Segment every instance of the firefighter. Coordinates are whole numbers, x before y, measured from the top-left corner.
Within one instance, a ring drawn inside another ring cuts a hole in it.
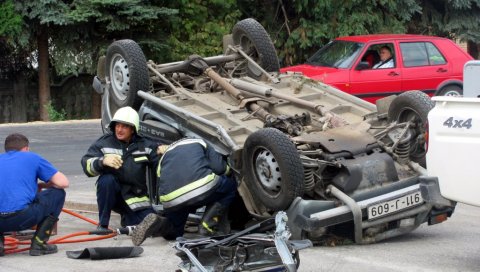
[[[154,212],[148,196],[146,177],[147,166],[154,170],[159,158],[156,152],[157,144],[139,135],[139,117],[137,112],[130,107],[123,107],[116,111],[109,125],[111,132],[103,135],[90,146],[86,154],[82,157],[81,162],[84,173],[90,177],[99,176],[96,183],[96,191],[99,214],[99,230],[104,230],[108,228],[112,210],[120,214],[122,227],[135,225],[141,222],[147,214]]]
[[[227,209],[234,199],[236,195],[237,184],[228,165],[226,158],[216,151],[203,140],[199,139],[185,138],[173,143],[169,146],[161,145],[158,153],[164,153],[158,165],[157,172],[157,182],[159,190],[159,197],[164,209],[164,216],[153,214],[148,215],[136,228],[133,232],[132,241],[134,245],[140,245],[146,238],[153,234],[158,234],[169,240],[184,235],[184,227],[188,218],[188,214],[194,212],[200,207],[207,206],[199,228],[200,234],[212,236],[218,231],[219,222],[225,218]]]
[[[48,244],[49,237],[63,207],[65,199],[65,193],[64,189],[68,187],[69,182],[65,175],[57,170],[52,164],[40,156],[30,151],[28,138],[21,134],[16,133],[8,136],[5,140],[5,153],[0,155],[0,256],[4,256],[4,238],[3,233],[13,231],[20,231],[29,229],[36,225],[36,230],[31,242],[29,254],[33,256],[38,256],[57,252],[57,246]],[[44,182],[37,184],[37,178]]]

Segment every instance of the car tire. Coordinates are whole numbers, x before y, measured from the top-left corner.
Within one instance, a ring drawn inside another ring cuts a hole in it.
[[[439,90],[437,95],[440,96],[461,96],[463,95],[463,91],[461,87],[457,85],[449,85],[445,86]]]
[[[252,18],[248,18],[238,22],[233,28],[232,35],[234,45],[239,46],[264,69],[268,72],[278,72],[280,68],[277,53],[268,33],[266,31],[262,25]],[[257,79],[261,77],[261,73],[247,64],[248,74],[249,76]]]
[[[287,209],[295,198],[303,195],[305,186],[303,166],[295,146],[291,140],[282,132],[273,128],[263,128],[249,135],[244,145],[243,156],[244,174],[244,178],[247,183],[252,194],[270,211],[277,211]]]
[[[136,110],[138,110],[143,100],[137,94],[138,90],[148,91],[150,86],[147,62],[142,50],[136,42],[132,40],[124,39],[126,40],[119,40],[114,42],[108,47],[106,57],[106,76],[110,82],[108,89],[109,99],[105,102],[109,103],[110,114],[113,115],[118,108],[130,106]]]
[[[429,96],[422,92],[418,91],[410,91],[401,94],[393,100],[389,108],[388,117],[391,122],[395,121],[400,122],[413,121],[415,125],[414,128],[414,134],[412,137],[410,144],[410,159],[420,164],[421,166],[426,167],[426,149],[425,142],[419,140],[418,136],[426,133],[429,111],[434,107],[434,103]]]

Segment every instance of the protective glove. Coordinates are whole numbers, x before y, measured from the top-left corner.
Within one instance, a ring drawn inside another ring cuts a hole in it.
[[[169,146],[170,145],[159,145],[157,148],[157,155],[161,156],[162,155],[165,153]]]
[[[103,165],[106,166],[116,169],[118,169],[122,166],[123,162],[120,155],[116,154],[106,154],[103,159]]]

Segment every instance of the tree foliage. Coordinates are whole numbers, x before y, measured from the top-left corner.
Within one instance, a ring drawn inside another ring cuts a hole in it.
[[[50,60],[57,74],[62,75],[84,72],[94,73],[98,56],[107,45],[116,39],[129,38],[150,44],[156,37],[164,34],[164,27],[171,16],[178,12],[175,10],[155,5],[153,1],[131,0],[81,0],[65,1],[44,0],[40,1],[27,1],[17,3],[17,8],[29,25],[47,25],[49,30],[50,51]],[[157,48],[162,46],[157,44]]]
[[[282,65],[300,64],[316,50],[338,36],[380,33],[416,33],[450,37],[470,42],[475,45],[480,43],[480,0],[316,0],[180,0],[176,1],[160,0],[51,0],[21,1],[5,0],[0,5],[0,40],[8,44],[7,53],[13,55],[23,63],[29,62],[33,68],[39,65],[38,50],[40,46],[38,42],[46,43],[49,58],[47,67],[52,67],[51,74],[58,75],[77,74],[83,72],[94,74],[98,58],[112,41],[127,38],[132,39],[139,43],[148,58],[161,62],[175,61],[193,54],[208,56],[219,54],[222,50],[222,36],[230,32],[234,24],[240,19],[250,17],[257,19],[269,32],[277,48]]]
[[[239,19],[241,15],[237,8],[236,0],[206,0],[202,1],[180,0],[178,1],[172,1],[170,7],[179,10],[179,15],[172,20],[170,27],[171,32],[168,38],[168,43],[171,49],[170,55],[163,61],[169,61],[182,59],[189,55],[194,54],[205,56],[217,55],[221,53],[222,49],[222,36],[229,33],[234,25]]]
[[[19,16],[22,20],[22,24],[8,24],[3,32],[10,44],[18,51],[22,51],[38,68],[40,115],[40,120],[49,120],[46,108],[50,100],[50,75],[49,67],[53,67],[55,73],[60,75],[75,74],[83,71],[93,73],[96,66],[95,62],[102,48],[116,38],[137,38],[141,41],[145,37],[149,38],[158,36],[158,32],[164,29],[156,26],[156,22],[163,22],[178,11],[150,3],[155,1],[129,0],[71,0],[67,1],[55,0],[40,0],[38,1],[16,1],[13,10],[10,2],[2,6],[4,10],[13,12],[13,17],[7,12],[0,14],[1,21],[13,22]],[[15,27],[21,25],[21,28]]]
[[[339,36],[379,33],[404,33],[406,29],[405,24],[411,19],[413,14],[420,12],[420,7],[415,0],[396,1],[392,0],[353,0],[347,1],[325,0],[300,0],[294,1],[270,0],[268,5],[262,5],[263,0],[244,0],[240,7],[248,15],[255,18],[264,18],[262,14],[269,13],[274,14],[262,22],[269,27],[271,33],[275,33],[275,43],[279,51],[280,57],[284,59],[284,66],[305,61],[307,57],[331,40]]]
[[[21,30],[16,30],[17,35],[13,42],[16,47],[23,48],[28,51],[35,51],[29,46],[40,25],[48,26],[50,62],[57,75],[77,74],[81,72],[93,73],[96,67],[96,61],[110,43],[116,39],[130,38],[139,43],[147,56],[160,61],[171,61],[192,54],[208,55],[221,53],[222,36],[229,32],[240,16],[235,0],[222,1],[218,0],[191,1],[187,0],[175,1],[111,0],[72,0],[68,1],[52,0],[42,0],[38,1],[23,1],[14,3],[17,11],[24,24]],[[16,36],[5,32],[10,37]],[[33,63],[38,60],[34,56]]]
[[[316,50],[337,36],[379,33],[415,33],[455,37],[465,40],[480,41],[480,33],[477,29],[480,18],[479,0],[350,0],[346,1],[326,0],[297,0],[293,1],[277,0],[181,0],[177,1],[143,0],[73,0],[65,1],[55,0],[21,1],[14,2],[19,13],[12,12],[13,0],[8,0],[1,5],[0,25],[0,34],[15,40],[16,45],[31,50],[32,32],[40,25],[47,25],[50,31],[50,60],[57,73],[61,75],[83,72],[93,72],[95,68],[95,60],[114,39],[129,38],[136,40],[142,47],[148,57],[163,62],[177,60],[192,54],[207,56],[220,53],[222,36],[229,31],[238,20],[245,17],[253,17],[262,23],[273,38],[283,64],[287,65],[302,62]],[[23,29],[21,23],[22,17],[24,21]]]
[[[422,12],[415,15],[407,26],[409,32],[440,36],[456,39],[467,42],[469,46],[468,51],[473,57],[478,57],[478,45],[480,42],[480,31],[478,27],[480,23],[480,0],[418,0],[419,4],[422,8]]]
[[[12,0],[7,0],[0,4],[0,14],[2,14],[0,17],[0,36],[8,38],[12,38],[20,33],[22,28],[22,17],[15,12],[14,5]]]
[[[11,0],[7,0],[0,4],[0,39],[2,42],[0,52],[4,53],[3,54],[3,58],[8,60],[10,67],[2,67],[10,70],[7,72],[14,74],[27,69],[29,63],[27,58],[28,56],[24,51],[18,50],[14,47],[12,42],[13,38],[21,35],[23,23],[22,18],[15,10],[14,2]]]
[[[480,32],[478,28],[480,24],[480,0],[423,0],[419,1],[422,8],[422,13],[414,17],[409,27],[411,31],[436,35],[447,36],[453,38],[458,38],[464,41],[470,40],[480,44]]]

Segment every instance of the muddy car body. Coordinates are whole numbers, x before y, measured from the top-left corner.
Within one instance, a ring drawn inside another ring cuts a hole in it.
[[[267,33],[259,23],[251,18],[236,23],[231,35],[224,38],[224,55],[209,57],[190,56],[187,60],[164,64],[157,64],[146,60],[139,46],[131,40],[116,41],[108,48],[106,57],[99,60],[99,72],[94,81],[94,87],[102,96],[102,122],[104,130],[117,108],[129,105],[139,110],[141,133],[158,141],[171,142],[182,137],[201,137],[223,154],[228,156],[239,183],[238,190],[250,214],[256,217],[267,217],[282,209],[288,213],[290,231],[294,239],[307,238],[318,241],[331,234],[347,235],[358,243],[370,243],[411,231],[424,222],[437,223],[437,215],[451,216],[452,208],[436,207],[424,202],[419,189],[422,180],[436,180],[425,175],[425,149],[424,126],[427,114],[433,104],[425,94],[418,92],[409,92],[396,97],[387,97],[374,105],[329,86],[292,73],[278,74],[279,66],[275,49]]]

